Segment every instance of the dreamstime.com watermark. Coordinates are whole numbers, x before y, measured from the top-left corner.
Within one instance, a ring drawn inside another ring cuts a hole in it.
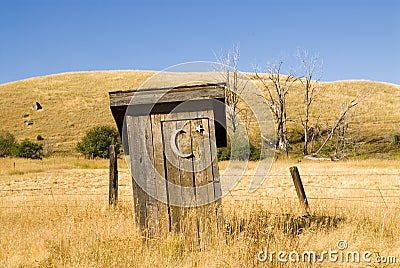
[[[296,250],[289,251],[269,251],[268,246],[258,253],[257,258],[259,262],[282,263],[321,263],[325,262],[336,263],[370,263],[393,264],[400,263],[400,258],[396,258],[395,256],[384,256],[368,251],[347,250],[349,244],[344,240],[339,240],[336,244],[336,248],[330,248],[327,250],[318,252],[310,250],[305,250],[300,252]]]

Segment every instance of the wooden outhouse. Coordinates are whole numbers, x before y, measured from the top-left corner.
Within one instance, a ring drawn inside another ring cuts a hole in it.
[[[162,228],[166,228],[170,230],[179,230],[183,228],[182,220],[191,207],[210,207],[220,204],[222,195],[218,168],[216,147],[226,147],[225,109],[224,100],[225,85],[208,83],[167,88],[145,89],[134,91],[124,91],[110,92],[110,107],[123,141],[125,154],[128,160],[132,177],[133,193],[136,218],[142,228],[147,228],[154,232]]]

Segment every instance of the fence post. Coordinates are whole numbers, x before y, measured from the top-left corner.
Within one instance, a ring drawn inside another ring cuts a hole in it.
[[[110,157],[110,161],[109,182],[109,205],[115,206],[117,205],[118,197],[118,174],[117,161],[117,157],[116,146],[114,145],[110,145],[109,149]]]
[[[294,167],[290,167],[290,171],[296,190],[297,195],[299,199],[301,205],[305,210],[308,214],[308,209],[309,207],[308,202],[304,189],[300,176],[298,169],[296,166],[292,166]]]

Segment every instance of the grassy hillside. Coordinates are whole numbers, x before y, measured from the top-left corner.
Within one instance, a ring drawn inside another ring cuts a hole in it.
[[[71,151],[89,128],[99,125],[113,125],[114,123],[109,107],[108,91],[138,88],[152,73],[139,71],[109,71],[102,72],[67,73],[29,79],[0,85],[1,123],[0,130],[14,132],[18,139],[28,138],[36,139],[37,135],[42,135],[47,143],[50,143],[53,151]],[[36,100],[43,106],[43,110],[33,111],[30,107]],[[32,119],[34,124],[30,126],[23,124],[26,119]],[[24,113],[30,113],[29,118],[23,118]]]
[[[114,125],[109,106],[108,91],[135,89],[155,73],[148,71],[99,71],[95,72],[66,73],[28,79],[0,85],[0,93],[1,117],[0,131],[9,131],[15,134],[18,140],[26,138],[34,140],[39,134],[45,138],[45,147],[54,152],[72,152],[76,144],[90,127],[101,125]],[[338,113],[342,103],[361,92],[370,91],[371,93],[368,98],[359,108],[351,128],[356,132],[359,140],[364,142],[366,152],[397,154],[399,150],[391,145],[394,134],[398,132],[400,127],[400,86],[391,84],[367,81],[340,81],[321,83],[321,90],[314,108],[314,117],[321,115],[319,121],[330,123]],[[300,89],[296,88],[290,93],[288,101],[291,138],[296,141],[296,131],[301,129],[298,118],[303,109],[299,101],[302,97]],[[31,106],[37,100],[44,108],[38,111],[32,111]],[[30,126],[24,124],[24,120],[33,120],[34,124]],[[23,118],[24,113],[29,113],[29,117]]]

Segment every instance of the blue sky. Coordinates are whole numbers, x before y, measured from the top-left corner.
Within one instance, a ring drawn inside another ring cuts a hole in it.
[[[266,66],[268,62],[285,59],[287,68],[296,66],[295,54],[298,49],[318,53],[323,62],[322,81],[352,79],[363,79],[400,84],[400,0],[343,0],[255,1],[181,0],[149,1],[55,0],[0,0],[0,83],[31,77],[63,72],[124,69],[161,70],[175,64],[191,61],[215,61],[215,53],[228,50],[235,44],[239,44],[241,55],[239,67],[241,71],[252,71],[252,65]]]

